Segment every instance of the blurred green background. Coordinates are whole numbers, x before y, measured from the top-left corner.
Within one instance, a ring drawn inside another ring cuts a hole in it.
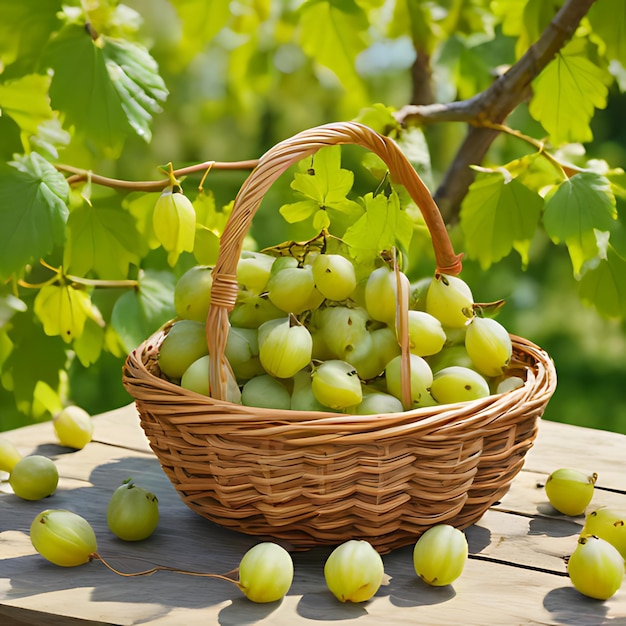
[[[168,0],[129,0],[128,5],[142,17],[142,25],[134,36],[148,45],[171,92],[162,112],[153,122],[153,141],[148,145],[138,138],[129,139],[119,160],[93,164],[97,173],[132,180],[158,179],[157,165],[172,162],[176,168],[208,160],[231,161],[256,158],[275,143],[306,128],[333,121],[356,118],[363,105],[327,68],[316,65],[296,43],[295,22],[289,23],[290,7],[295,11],[299,2],[260,3],[271,8],[266,21],[260,21],[251,14],[252,2],[230,3],[236,19],[209,41],[185,41],[180,22]],[[483,302],[504,298],[508,301],[499,318],[511,333],[527,337],[547,350],[555,362],[559,378],[557,390],[547,409],[545,419],[626,433],[626,329],[623,321],[603,319],[579,301],[566,248],[553,245],[545,235],[537,234],[528,268],[523,269],[515,252],[485,273],[473,262],[465,261],[463,277],[472,287],[476,299]],[[388,38],[381,32],[373,33],[371,46],[357,57],[357,67],[369,102],[398,108],[411,101],[412,87],[410,69],[416,55],[409,37]],[[121,360],[107,354],[95,365],[85,370],[75,361],[68,372],[72,381],[73,401],[94,414],[127,404],[131,399],[121,386]],[[626,96],[614,87],[605,110],[597,111],[593,121],[594,141],[586,147],[588,155],[606,159],[613,168],[626,167]],[[273,187],[255,220],[252,234],[262,248],[294,236],[277,212],[279,205],[291,198],[287,179],[281,180]],[[432,165],[431,190],[436,187],[467,129],[463,123],[431,126],[425,129]],[[247,172],[211,172],[204,184],[213,191],[220,206],[232,201]],[[480,54],[488,66],[495,67],[513,62],[514,42],[497,32],[494,40],[486,43]],[[487,160],[498,164],[530,151],[527,145],[503,135],[495,141]],[[433,81],[437,95],[444,99],[456,95],[443,59],[433,65]],[[515,128],[533,135],[538,130],[523,103],[508,121]],[[19,415],[4,415],[3,424],[13,428],[21,423]],[[183,182],[185,190],[194,190],[200,178],[195,176]],[[475,87],[489,79],[486,69]],[[247,18],[258,23],[244,25]]]

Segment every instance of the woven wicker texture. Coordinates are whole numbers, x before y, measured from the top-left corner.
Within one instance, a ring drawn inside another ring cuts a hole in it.
[[[315,412],[273,410],[244,406],[220,400],[229,370],[224,354],[228,328],[228,315],[237,297],[236,267],[244,237],[267,189],[288,166],[327,145],[355,143],[375,152],[385,161],[395,181],[402,183],[421,209],[431,233],[439,272],[458,273],[461,263],[449,243],[445,227],[433,199],[405,157],[392,141],[361,125],[342,122],[305,131],[267,151],[240,190],[221,242],[220,256],[215,267],[211,306],[207,322],[207,339],[211,356],[211,397],[198,395],[164,379],[157,365],[158,348],[169,327],[158,331],[128,356],[123,372],[123,383],[136,402],[142,426],[164,470],[185,503],[196,512],[219,525],[261,537],[282,540],[298,550],[357,538],[366,539],[382,553],[413,542],[432,525],[446,522],[463,529],[478,520],[490,506],[507,492],[537,434],[538,421],[556,387],[556,374],[551,359],[543,350],[523,338],[513,337],[514,352],[510,371],[526,380],[517,390],[468,403],[424,408],[395,414],[358,416]]]

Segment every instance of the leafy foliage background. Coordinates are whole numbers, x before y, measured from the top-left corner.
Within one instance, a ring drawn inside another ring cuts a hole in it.
[[[74,401],[94,413],[130,402],[121,385],[120,368],[126,353],[173,315],[172,293],[176,278],[194,263],[213,263],[229,205],[246,175],[248,164],[231,170],[199,164],[253,160],[278,141],[313,125],[354,118],[396,138],[431,189],[449,224],[456,248],[466,253],[463,275],[481,301],[507,299],[500,319],[511,331],[543,345],[555,359],[560,385],[545,417],[626,432],[626,407],[621,389],[626,371],[626,240],[623,223],[625,142],[623,116],[626,56],[626,6],[622,0],[287,0],[141,0],[25,1],[0,0],[0,319],[0,430],[48,418],[65,402]],[[157,166],[170,163],[189,172],[181,181],[198,214],[194,253],[182,252],[173,268],[151,227],[152,210],[166,178]],[[311,223],[288,224],[278,208],[296,199],[287,178],[271,188],[250,234],[260,247],[311,235]],[[552,20],[573,20],[573,36],[556,48],[544,70],[513,83],[504,96],[491,96],[507,68],[522,68],[531,45],[554,40]],[[345,149],[343,166],[355,171],[355,187],[365,194],[375,182],[362,166],[362,153]],[[432,271],[432,255],[418,236],[411,243],[414,277]]]

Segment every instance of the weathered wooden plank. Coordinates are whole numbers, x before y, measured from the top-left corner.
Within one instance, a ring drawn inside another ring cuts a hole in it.
[[[626,625],[626,588],[604,603],[588,600],[574,590],[566,576],[562,557],[570,552],[582,521],[550,513],[543,491],[535,486],[555,459],[566,459],[589,438],[586,430],[553,427],[541,428],[531,468],[520,473],[503,502],[467,531],[472,557],[463,575],[453,586],[438,589],[425,586],[413,572],[411,546],[403,548],[383,557],[390,580],[371,602],[356,606],[339,604],[324,587],[323,566],[329,548],[294,554],[295,576],[293,587],[283,602],[264,605],[249,603],[231,583],[161,571],[149,577],[121,578],[96,561],[77,568],[59,568],[43,560],[32,547],[27,534],[32,518],[43,508],[68,508],[88,518],[97,534],[100,553],[116,567],[131,572],[161,564],[202,572],[225,572],[235,567],[245,551],[259,540],[215,526],[186,508],[148,449],[131,407],[95,418],[97,441],[80,451],[71,452],[54,444],[53,433],[44,424],[9,433],[25,452],[38,451],[54,457],[62,477],[55,496],[40,502],[25,502],[14,497],[5,483],[0,490],[0,555],[0,618],[11,615],[25,623],[52,623],[62,615],[99,623],[126,625],[148,623],[164,626],[206,624],[335,624],[340,620],[359,619],[359,623],[396,625],[424,623],[434,626],[458,623],[480,626],[517,624]],[[112,536],[106,525],[106,506],[112,492],[129,475],[155,492],[160,500],[161,521],[155,534],[147,541],[127,544]],[[601,462],[609,464],[619,457],[620,440],[601,434],[603,449]],[[600,494],[616,502],[625,495],[610,491]],[[551,459],[541,457],[549,449]]]

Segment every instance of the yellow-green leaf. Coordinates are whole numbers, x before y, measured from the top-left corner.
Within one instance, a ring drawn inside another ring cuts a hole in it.
[[[352,100],[359,102],[366,102],[366,96],[363,83],[356,71],[356,57],[366,46],[366,36],[369,25],[365,11],[353,0],[309,0],[301,7],[300,20],[300,43],[305,53],[319,63],[328,68],[338,77]]]
[[[100,321],[100,314],[92,304],[89,295],[83,290],[74,288],[70,285],[48,285],[41,288],[34,300],[34,311],[37,317],[41,320],[46,334],[50,336],[59,336],[67,343],[71,342],[82,334],[85,323],[88,318]]]
[[[92,270],[102,278],[112,279],[127,278],[129,264],[139,264],[140,255],[146,255],[145,245],[139,235],[133,217],[118,206],[113,198],[97,199],[91,204],[85,203],[71,212],[67,223],[68,235],[64,259],[64,263],[69,273],[84,276]]]
[[[578,274],[581,270],[583,263],[597,255],[599,251],[595,231],[611,231],[617,224],[616,202],[609,180],[603,175],[587,170],[565,180],[547,194],[543,220],[546,231],[555,243],[565,242],[568,247],[573,265],[574,273]]]
[[[11,117],[18,125],[23,133],[30,135],[37,134],[39,125],[48,120],[52,119],[54,115],[49,102],[48,93],[50,82],[50,76],[38,74],[31,74],[0,84],[0,109],[3,115]]]
[[[463,202],[460,215],[460,223],[465,239],[465,249],[469,258],[478,260],[482,268],[486,269],[509,254],[514,247],[521,255],[523,266],[528,262],[527,256],[529,243],[536,229],[543,204],[542,198],[515,178],[506,177],[503,171],[495,170],[491,172],[482,172],[478,174]]]
[[[590,59],[584,40],[574,38],[541,73],[533,82],[533,97],[529,106],[529,112],[549,133],[552,143],[557,144],[576,142],[589,142],[593,138],[590,123],[596,108],[603,109],[606,105],[609,85],[613,79],[607,68],[598,66]]]
[[[599,313],[608,318],[619,318],[624,319],[626,315],[626,259],[617,254],[614,248],[609,245],[607,251],[606,258],[602,259],[596,267],[586,272],[580,280],[579,292],[581,299],[597,309]]]

